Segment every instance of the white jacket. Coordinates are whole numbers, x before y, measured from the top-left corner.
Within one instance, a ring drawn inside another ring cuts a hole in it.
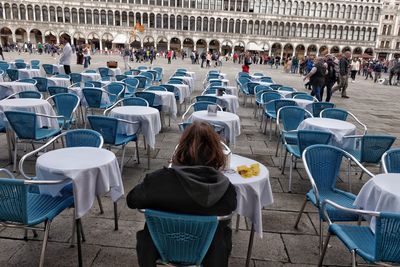
[[[71,45],[68,43],[66,43],[63,49],[62,55],[61,56],[59,62],[62,65],[70,65],[71,63],[72,53],[73,55]]]

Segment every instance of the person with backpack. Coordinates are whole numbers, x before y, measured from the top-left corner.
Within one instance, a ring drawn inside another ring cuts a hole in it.
[[[381,77],[381,75],[383,67],[380,61],[377,61],[373,68],[374,74],[374,83],[376,83]]]
[[[332,88],[335,83],[336,83],[337,79],[337,74],[335,68],[335,64],[333,59],[331,55],[327,55],[327,62],[326,60],[327,68],[327,74],[325,77],[326,97],[326,102],[330,102],[331,97],[332,93]],[[324,92],[324,87],[321,92],[321,96],[322,96]]]

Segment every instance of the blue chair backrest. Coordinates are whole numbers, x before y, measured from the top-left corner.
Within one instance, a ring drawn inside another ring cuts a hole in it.
[[[239,72],[238,75],[239,78],[244,77],[245,77],[250,79],[250,77],[249,73],[243,72]]]
[[[273,81],[271,77],[263,77],[259,80],[262,82],[269,83],[273,83]]]
[[[306,94],[297,94],[299,95],[295,95],[293,98],[297,99],[301,99],[313,101],[314,99],[314,97],[310,95]],[[281,90],[280,88],[279,91]]]
[[[307,147],[303,155],[303,162],[310,173],[312,177],[308,177],[314,180],[319,192],[330,191],[336,187],[336,183],[343,157],[347,154],[341,149],[333,146],[327,145],[318,144]]]
[[[253,76],[257,76],[262,77],[265,75],[262,73],[254,73]]]
[[[186,73],[181,72],[177,72],[175,73],[174,73],[173,77],[185,77],[186,75]]]
[[[50,95],[51,96],[62,93],[68,93],[68,89],[67,87],[57,86],[48,86],[48,91]]]
[[[249,82],[247,84],[247,90],[248,94],[253,95],[255,94],[255,87],[259,85],[259,83]]]
[[[207,110],[209,105],[216,105],[216,103],[214,102],[202,101],[198,101],[200,102],[195,102],[193,105],[194,111],[198,111]]]
[[[37,128],[36,124],[37,118],[35,113],[18,111],[5,111],[4,113],[6,116],[9,123],[16,134],[20,139],[35,139],[36,135],[36,128]]]
[[[279,118],[283,126],[283,130],[287,131],[291,131],[296,130],[302,121],[308,117],[309,117],[309,115],[303,108],[296,106],[284,106],[286,107],[282,107],[279,111]]]
[[[188,69],[180,68],[179,68],[175,71],[178,72],[185,72],[186,74],[187,70]]]
[[[147,77],[150,81],[154,81],[155,79],[155,75],[154,77],[153,73],[147,71],[145,72],[140,73],[140,75]]]
[[[39,69],[40,67],[40,61],[38,60],[31,60],[31,68],[34,69]]]
[[[122,80],[122,81],[126,86],[126,91],[129,93],[133,94],[137,89],[139,84],[139,80],[135,78],[129,78],[129,77],[127,78]]]
[[[42,66],[46,74],[51,75],[55,74],[54,73],[54,69],[53,65],[49,64],[43,64]]]
[[[42,98],[42,94],[40,92],[36,91],[20,91],[22,92],[18,92],[17,96],[20,98],[27,98],[40,99]]]
[[[86,87],[82,89],[83,96],[84,96],[87,103],[90,108],[100,108],[102,100],[102,97],[103,91],[98,88],[88,88]]]
[[[175,96],[179,96],[179,94],[180,94],[178,89],[173,85],[169,84],[160,84],[160,86],[165,87],[163,88],[167,89],[168,92],[171,92],[175,94]]]
[[[284,85],[278,84],[270,84],[272,85],[268,85],[274,90],[277,90]]]
[[[146,223],[152,239],[161,257],[161,260],[166,263],[179,263],[187,265],[200,265],[210,246],[215,234],[218,224],[217,216],[198,216],[179,214],[169,213],[152,210],[145,210]]]
[[[254,89],[256,94],[259,92],[264,91],[264,92],[268,91],[272,91],[273,89],[268,86],[262,85],[256,85]]]
[[[9,64],[5,62],[1,62],[0,65],[0,70],[6,71],[9,67]]]
[[[0,193],[1,197],[0,214],[0,221],[5,222],[9,221],[10,222],[20,223],[25,225],[28,224],[28,214],[27,210],[28,198],[29,187],[24,184],[24,179],[0,178]]]
[[[361,162],[366,163],[379,163],[383,154],[388,150],[389,150],[396,139],[396,137],[388,135],[371,135],[367,134],[369,135],[364,135],[361,139]]]
[[[335,119],[339,120],[346,121],[348,116],[348,112],[345,110],[337,108],[325,108],[320,114],[321,117],[324,118],[328,118]]]
[[[297,139],[300,152],[300,154],[302,154],[304,150],[308,147],[312,145],[321,144],[328,144],[332,138],[332,134],[328,132],[318,131],[302,130],[298,130],[297,133],[298,139]]]
[[[57,94],[52,98],[56,108],[57,114],[62,116],[66,119],[72,119],[72,117],[73,113],[79,102],[79,97],[74,94],[70,93],[59,93],[61,94]]]
[[[213,80],[209,82],[209,85],[212,86],[223,86],[223,82],[220,80]]]
[[[70,76],[66,74],[58,74],[54,75],[54,77],[59,78],[71,79],[70,78]]]
[[[126,75],[116,75],[115,77],[116,81],[121,81],[129,77]]]
[[[400,263],[400,213],[395,213],[381,212],[379,216],[376,221],[375,238],[375,258],[376,262],[387,262]]]
[[[163,68],[159,67],[154,67],[153,70],[156,71],[161,75],[163,72]]]
[[[71,73],[69,74],[71,81],[71,83],[78,83],[82,82],[82,75],[79,73]]]
[[[66,147],[96,147],[100,148],[102,144],[102,139],[103,139],[100,133],[96,131],[88,129],[73,129],[75,130],[70,130],[65,132],[65,135]]]
[[[333,108],[336,106],[332,103],[328,102],[315,102],[313,103],[312,104],[312,112],[314,117],[319,117],[321,111],[327,108]]]
[[[132,69],[130,70],[133,75],[139,75],[141,72],[141,70],[137,69]]]
[[[125,106],[143,106],[148,107],[149,105],[149,104],[146,99],[138,97],[127,97],[122,100],[122,105]]]
[[[243,86],[252,80],[248,79],[250,78],[244,77],[239,77],[239,78],[238,80],[240,85]]]
[[[153,74],[153,78],[154,76],[153,80],[158,80],[158,76],[159,76],[158,72],[154,70],[149,70],[146,72]]]
[[[137,92],[136,91],[135,96],[138,97],[145,99],[148,103],[150,107],[153,107],[154,105],[155,94],[150,92]]]
[[[109,95],[109,97],[110,101],[114,103],[115,102],[118,100],[118,96],[119,97],[123,98],[124,96],[125,87],[123,83],[119,82],[112,82],[110,83],[104,87],[105,90],[114,95]]]
[[[261,99],[263,104],[266,104],[271,101],[281,99],[282,97],[279,93],[272,91],[273,92],[266,91],[268,92],[264,92],[261,96]]]
[[[218,98],[214,96],[207,96],[203,95],[201,96],[196,96],[195,98],[197,103],[198,102],[211,102],[216,103],[218,102]]]
[[[136,69],[142,70],[146,70],[149,69],[145,66],[140,66]]]
[[[286,99],[278,99],[274,101],[275,110],[276,114],[280,108],[287,106],[297,106],[297,103],[295,101]]]
[[[17,82],[30,83],[34,85],[38,84],[36,83],[38,82],[34,79],[26,78],[28,79],[21,79],[17,80]]]
[[[102,83],[99,81],[86,81],[84,84],[85,87],[91,87],[100,88],[102,87]]]
[[[27,68],[27,64],[23,62],[15,62],[15,65],[16,69],[26,69]]]
[[[11,81],[15,81],[18,80],[19,76],[19,73],[17,69],[7,69],[6,72]]]
[[[171,79],[166,83],[171,84],[185,84],[182,80],[172,79]]]
[[[144,89],[148,87],[151,81],[150,80],[148,77],[140,75],[134,77],[139,81],[138,88],[140,89]]]
[[[34,81],[35,79],[37,83],[36,84],[36,88],[37,88],[39,92],[48,92],[47,89],[48,85],[48,81],[47,78],[43,77],[33,77]]]
[[[203,94],[206,95],[208,95],[215,94],[213,95],[217,94],[217,89],[215,88],[212,88],[205,90]]]
[[[15,59],[15,61],[13,62],[18,63],[24,63],[24,59]]]
[[[110,144],[112,145],[116,143],[117,132],[118,126],[118,119],[110,117],[102,116],[95,116],[89,115],[88,118],[90,124],[92,129],[98,132],[102,135],[105,144]]]
[[[385,163],[388,173],[400,173],[400,148],[393,148],[395,149],[391,149],[386,152],[387,154],[385,158]]]
[[[110,73],[110,72],[109,68],[103,67],[99,67],[98,69],[99,73],[102,78],[107,78],[113,76]]]
[[[164,87],[162,86],[151,86],[147,88],[146,87],[146,91],[164,91],[164,92],[168,90]]]

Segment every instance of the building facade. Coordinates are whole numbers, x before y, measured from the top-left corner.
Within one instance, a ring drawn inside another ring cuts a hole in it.
[[[400,0],[385,0],[382,8],[378,32],[378,36],[376,46],[376,52],[378,57],[390,59],[395,58],[400,58]]]
[[[348,51],[358,55],[367,54],[373,55],[381,33],[382,13],[383,3],[379,0],[203,0],[68,0],[0,0],[0,36],[2,44],[19,43],[58,42],[61,36],[68,36],[74,44],[88,43],[102,50],[129,44],[133,47],[154,47],[160,51],[169,49],[190,51],[215,50],[225,53],[248,50],[261,52],[276,56],[296,56],[333,54]],[[138,21],[146,27],[143,33],[132,34],[133,26]],[[397,29],[399,16],[396,16]]]

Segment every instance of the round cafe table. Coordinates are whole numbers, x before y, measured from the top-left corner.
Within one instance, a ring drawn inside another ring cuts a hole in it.
[[[89,73],[83,72],[81,73],[82,77],[82,81],[84,82],[89,81],[96,81],[101,79],[101,77],[99,73]]]
[[[234,186],[236,190],[237,207],[235,212],[238,214],[250,219],[252,223],[247,255],[246,267],[250,261],[254,235],[255,232],[261,239],[263,235],[262,218],[262,211],[263,207],[273,204],[273,197],[269,177],[269,172],[266,167],[258,162],[251,159],[234,154],[232,153],[230,163],[230,170],[224,171],[224,175],[227,176],[230,181]],[[236,172],[236,168],[241,165],[249,166],[256,163],[259,163],[260,171],[259,175],[248,178],[244,178]]]
[[[94,147],[70,147],[53,150],[43,154],[36,160],[36,175],[39,180],[62,180],[68,177],[72,181],[74,193],[75,217],[80,218],[86,214],[90,209],[97,196],[109,192],[114,203],[124,194],[124,189],[117,159],[114,153],[108,150]],[[41,193],[49,194],[53,196],[57,196],[65,184],[60,185],[44,186],[40,186]]]
[[[293,101],[296,102],[297,105],[302,108],[305,109],[309,110],[309,108],[308,108],[313,102],[313,101],[305,99],[301,99],[292,98],[288,99]]]
[[[45,100],[41,99],[19,98],[12,99],[7,99],[0,101],[0,115],[5,120],[4,111],[22,111],[43,114],[52,116],[56,116],[56,114],[49,102]],[[53,128],[58,128],[59,126],[57,119],[48,118],[42,117],[38,117],[38,126],[41,127],[47,126]]]
[[[18,79],[24,79],[36,77],[40,77],[41,75],[40,70],[38,69],[18,69]]]
[[[66,78],[56,77],[49,77],[48,80],[48,86],[52,86],[69,87],[71,84],[70,79]]]
[[[387,212],[400,213],[400,173],[388,173],[386,174],[379,174],[372,178],[366,183],[364,185],[360,191],[354,203],[355,206],[364,210],[380,212]],[[371,221],[370,226],[373,232],[375,229],[375,221],[374,217]]]
[[[65,74],[64,65],[58,64],[53,64],[53,72],[56,73],[61,74]]]
[[[236,114],[239,106],[239,101],[237,96],[228,94],[225,94],[221,96],[211,95],[208,96],[216,96],[218,99],[218,105],[219,105],[226,108],[226,111],[231,112]]]
[[[37,91],[37,90],[36,86],[30,83],[13,81],[11,82],[0,82],[0,99],[2,99],[12,94],[24,91]]]
[[[239,116],[235,114],[230,112],[218,111],[216,115],[217,116],[209,115],[207,110],[193,112],[188,121],[205,121],[210,122],[214,124],[220,125],[224,127],[224,136],[227,142],[234,145],[236,140],[236,137],[240,135],[240,120]]]
[[[179,103],[182,104],[185,100],[186,99],[190,98],[191,92],[189,85],[185,84],[170,84],[173,85],[179,92]]]
[[[140,121],[141,125],[141,133],[145,136],[147,144],[152,148],[156,147],[155,146],[155,135],[159,133],[161,129],[161,123],[159,111],[156,109],[151,107],[137,106],[124,106],[113,108],[110,112],[109,116],[126,120],[131,121]],[[134,125],[126,124],[120,124],[118,131],[124,134],[133,134],[137,130]]]
[[[161,91],[148,91],[155,94],[156,95],[154,101],[154,106],[158,106],[161,105],[162,107],[162,111],[168,113],[174,119],[176,119],[177,113],[177,106],[175,96],[175,94],[171,92]]]
[[[298,127],[298,130],[309,130],[330,132],[334,136],[331,139],[330,144],[344,149],[349,150],[354,149],[355,145],[355,141],[354,138],[345,138],[345,136],[351,135],[355,135],[356,131],[356,126],[353,124],[346,121],[339,120],[328,118],[308,118],[302,122]]]

